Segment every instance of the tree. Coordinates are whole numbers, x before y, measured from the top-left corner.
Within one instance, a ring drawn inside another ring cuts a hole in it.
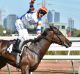
[[[2,25],[0,25],[0,36],[4,35],[3,34],[3,31],[4,29]]]

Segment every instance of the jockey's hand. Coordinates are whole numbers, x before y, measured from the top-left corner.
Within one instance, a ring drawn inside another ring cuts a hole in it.
[[[35,1],[36,0],[31,0],[31,3],[34,3]]]
[[[30,1],[34,1],[36,0],[32,0]]]

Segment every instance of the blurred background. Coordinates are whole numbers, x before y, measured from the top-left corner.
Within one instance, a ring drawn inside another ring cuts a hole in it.
[[[63,34],[68,37],[79,37],[80,35],[80,14],[79,16],[80,12],[80,3],[79,5],[80,1],[78,0],[67,0],[66,2],[63,0],[36,0],[34,5],[35,9],[36,10],[43,5],[45,5],[48,9],[48,13],[47,15],[43,17],[43,22],[42,31],[45,31],[43,30],[51,25],[54,25],[55,26],[62,31]],[[14,0],[13,1],[9,0],[6,0],[6,3],[5,0],[1,0],[0,3],[0,36],[11,35],[16,35],[17,33],[15,27],[15,25],[14,25],[17,18],[20,17],[27,12],[29,8],[29,4],[30,0],[16,0],[18,1]],[[30,25],[32,26],[27,26],[27,28],[29,32],[29,34],[35,34],[36,29],[34,25]]]

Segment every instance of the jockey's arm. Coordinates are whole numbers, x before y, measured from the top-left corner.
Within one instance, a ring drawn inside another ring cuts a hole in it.
[[[34,4],[35,0],[31,0],[29,8],[30,9],[26,12],[29,13],[33,12],[35,8],[34,9]]]
[[[42,30],[41,26],[42,28],[42,23],[37,23],[36,31],[37,35],[41,35]]]

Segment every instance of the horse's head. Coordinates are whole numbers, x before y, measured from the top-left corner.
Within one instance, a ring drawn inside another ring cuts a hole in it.
[[[43,36],[44,34],[49,42],[58,44],[66,47],[67,48],[71,46],[72,42],[67,39],[59,30],[60,29],[55,28],[57,27],[50,26],[50,28],[47,28],[42,34]]]

